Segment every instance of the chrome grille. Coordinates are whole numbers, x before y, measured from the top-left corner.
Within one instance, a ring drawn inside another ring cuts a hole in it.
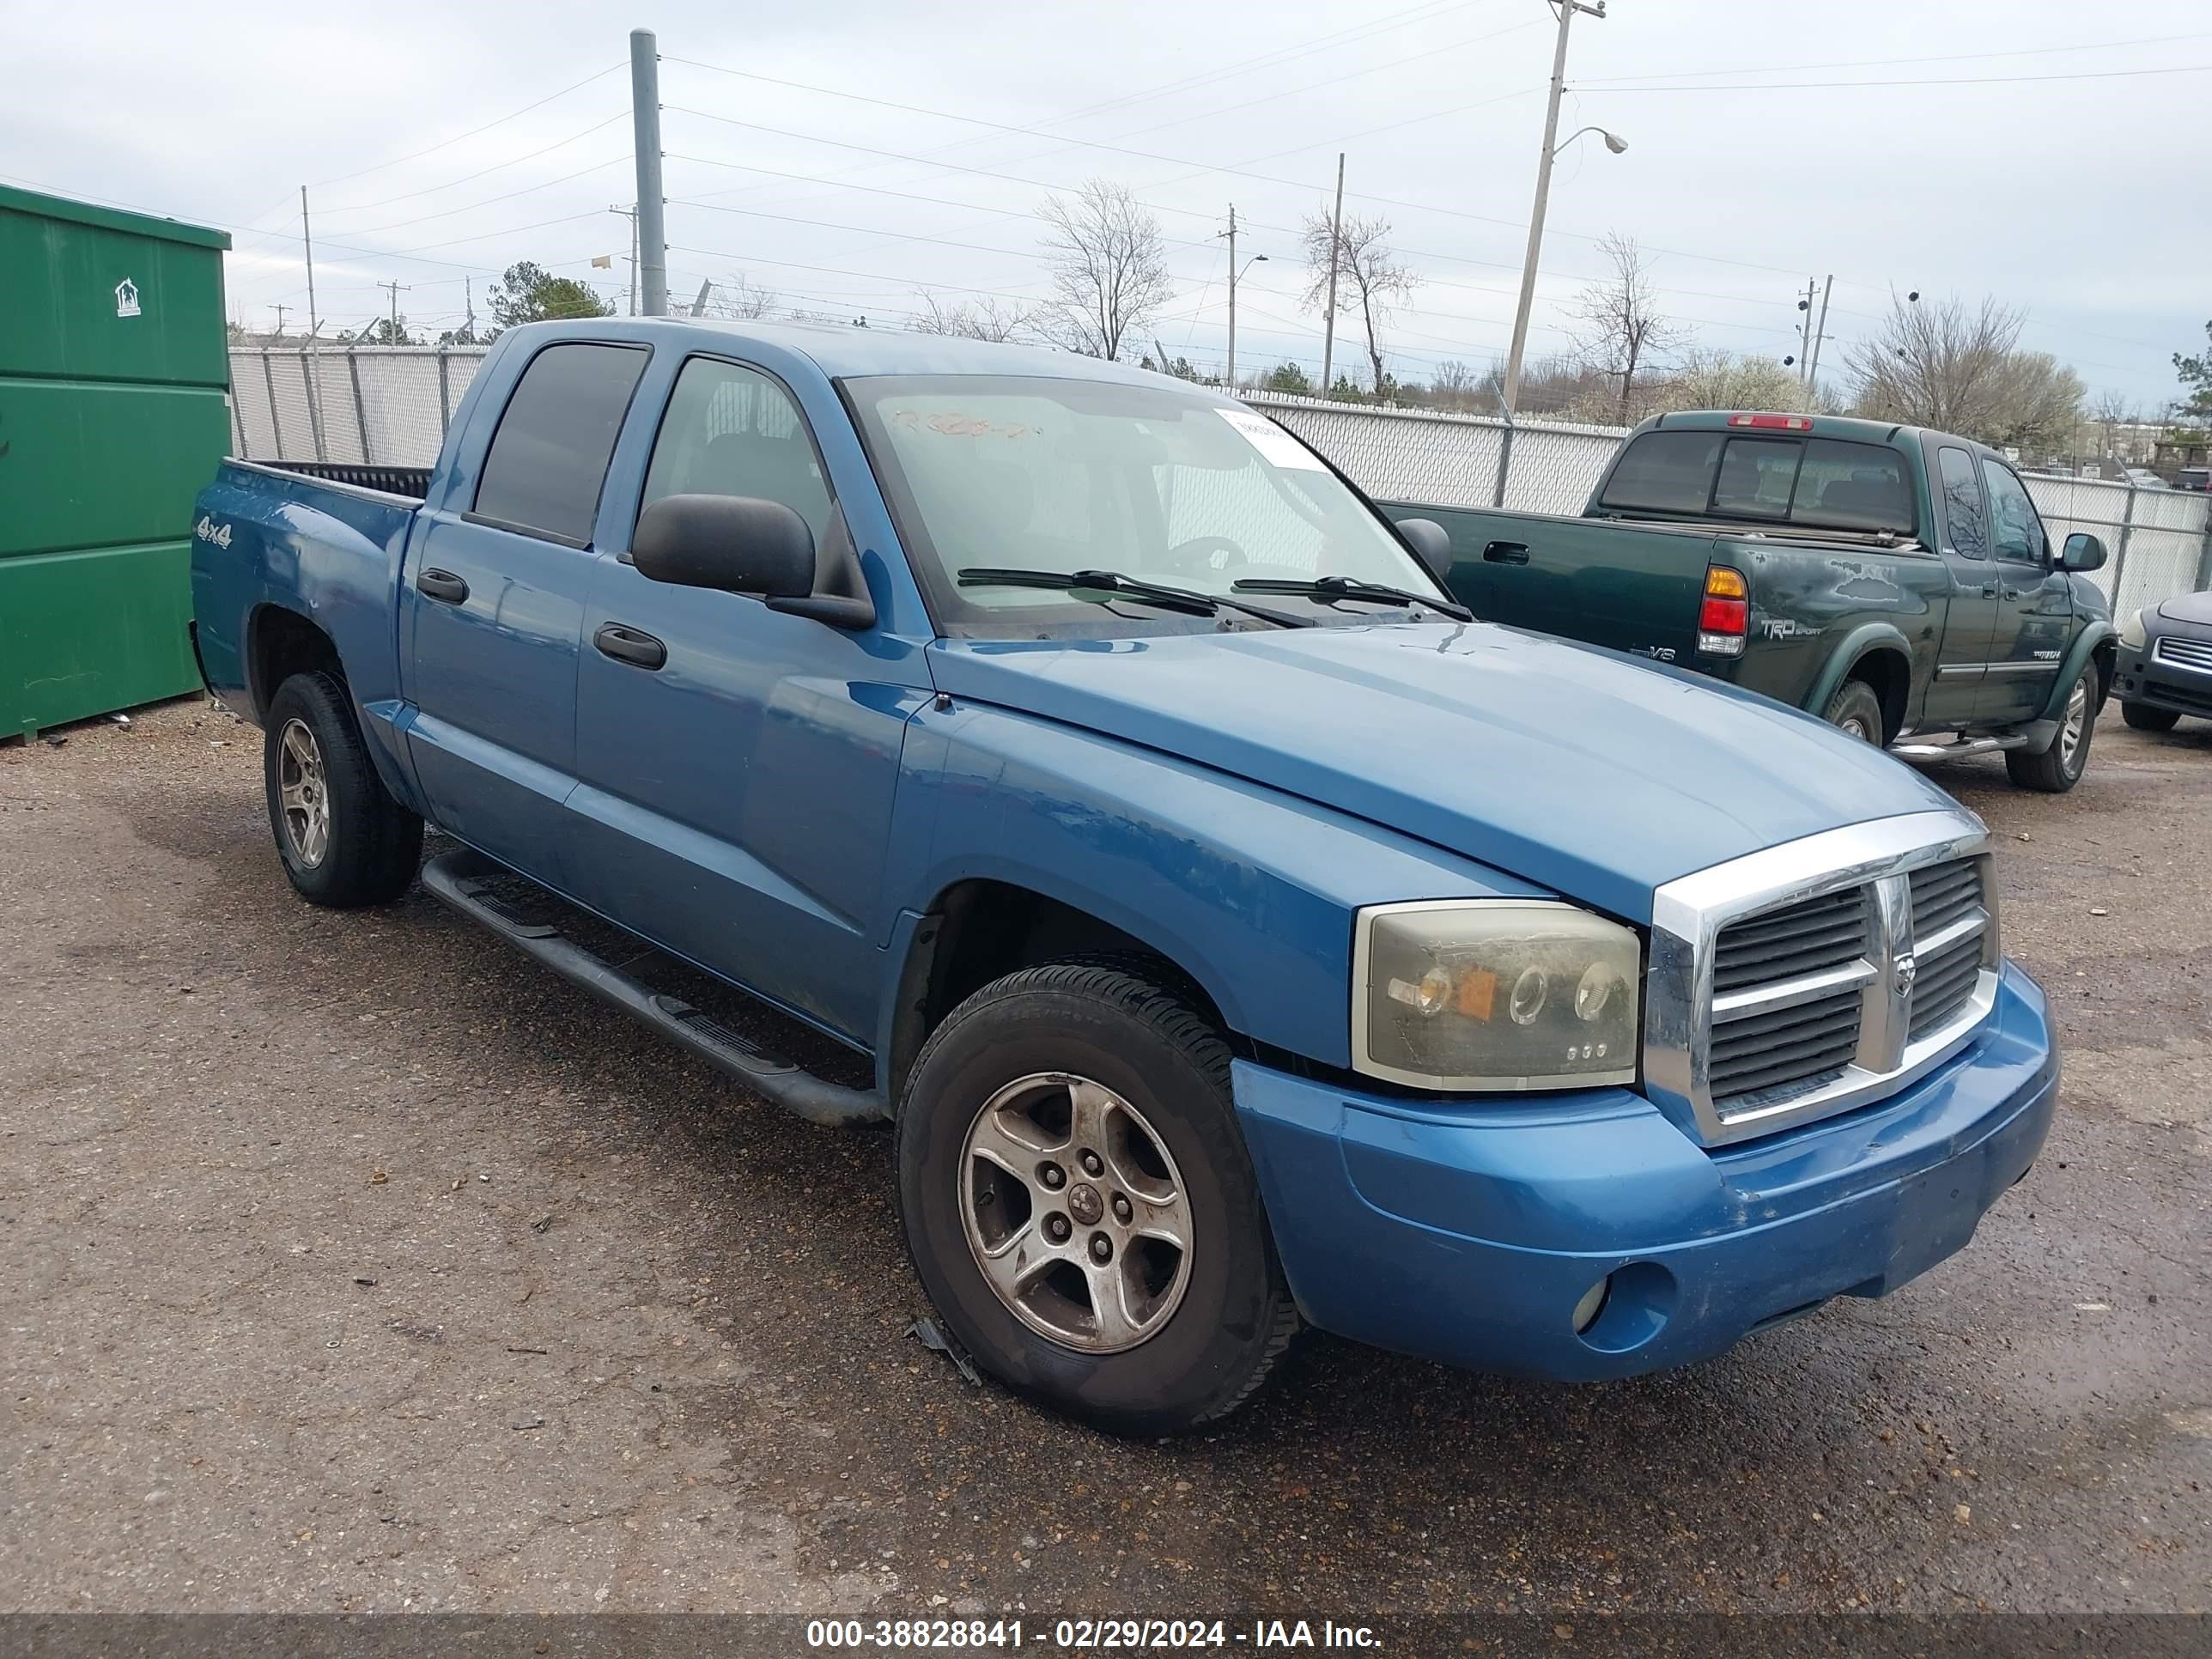
[[[2163,635],[2154,642],[2153,659],[2160,663],[2203,672],[2212,672],[2212,641]]]
[[[1715,944],[1715,1008],[1708,1076],[1712,1096],[1723,1110],[1739,1109],[1819,1085],[1840,1075],[1858,1049],[1863,985],[1873,971],[1865,960],[1869,947],[1865,889],[1853,887],[1748,917],[1721,929]]]
[[[1986,832],[1961,809],[1881,820],[1809,836],[1662,884],[1656,894],[1645,1003],[1644,1085],[1656,1102],[1684,1109],[1707,1145],[1725,1144],[1830,1115],[1896,1092],[1955,1050],[1994,1006],[1999,963],[1994,895],[1987,889]]]
[[[1910,880],[1916,975],[1911,992],[1909,1037],[1916,1041],[1946,1024],[1975,989],[1983,964],[1983,878],[1980,860],[1968,860],[1912,872]]]

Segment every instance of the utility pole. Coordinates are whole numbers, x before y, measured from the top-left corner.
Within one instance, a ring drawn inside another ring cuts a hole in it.
[[[307,361],[308,404],[316,460],[328,459],[320,410],[318,337],[320,325],[314,287],[308,187],[303,184],[301,191],[303,252],[311,323]]]
[[[1226,385],[1232,396],[1236,391],[1237,291],[1241,272],[1237,256],[1237,222],[1233,203],[1230,208],[1229,228],[1224,234],[1227,239],[1229,253],[1228,304],[1229,312]],[[1244,261],[1244,269],[1253,263],[1265,262],[1267,256],[1259,253]]]
[[[611,204],[608,210],[629,220],[632,247],[629,256],[629,278],[628,298],[628,314],[634,316],[638,315],[638,252],[637,209],[633,205]]]
[[[1555,153],[1556,137],[1571,21],[1577,11],[1601,19],[1606,15],[1604,0],[1588,5],[1582,0],[1551,0],[1558,10],[1559,26],[1540,163],[1518,307],[1507,367],[1503,401],[1506,417],[1510,422],[1516,405]]]
[[[402,285],[394,281],[376,283],[389,293],[391,302],[389,334],[386,343],[394,345],[400,343],[398,314],[397,309],[397,294],[403,291],[411,291],[411,285]]]
[[[1808,384],[1809,360],[1813,346],[1814,316],[1812,309],[1813,301],[1818,291],[1817,280],[1808,278],[1807,288],[1796,299],[1796,307],[1801,313],[1801,346],[1797,359],[1801,384]]]
[[[1342,210],[1346,155],[1340,152],[1334,206],[1331,221],[1331,245],[1325,319],[1324,352],[1320,397],[1329,398],[1333,386],[1333,344],[1337,283],[1342,246]]]
[[[691,309],[691,316],[695,318],[704,317],[705,307],[710,296],[714,281],[710,278],[703,280]]]
[[[1226,233],[1229,260],[1228,295],[1227,388],[1233,397],[1237,388],[1236,371],[1237,319],[1236,296],[1237,278],[1236,210],[1231,203],[1229,211],[1229,226]]]
[[[630,32],[631,71],[637,189],[635,223],[637,259],[642,279],[644,315],[662,316],[667,313],[665,237],[658,87],[656,37],[651,30],[636,29]]]
[[[1822,287],[1819,319],[1813,332],[1806,381],[1808,390],[1817,393],[1817,374],[1821,346],[1825,339],[1825,325],[1832,289],[1833,277],[1832,274],[1826,278]]]
[[[283,303],[276,303],[273,307],[276,314],[276,325],[275,332],[277,337],[282,337],[284,331],[284,318],[286,312],[292,308]]]

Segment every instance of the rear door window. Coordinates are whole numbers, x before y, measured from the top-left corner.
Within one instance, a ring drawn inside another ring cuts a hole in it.
[[[1970,560],[1986,561],[1990,556],[1987,515],[1983,492],[1971,455],[1963,449],[1946,446],[1940,450],[1939,459],[1942,489],[1946,538],[1951,550]]]
[[[501,416],[485,458],[471,518],[579,548],[588,546],[610,458],[648,355],[644,348],[593,343],[552,344],[538,352],[524,370]]]

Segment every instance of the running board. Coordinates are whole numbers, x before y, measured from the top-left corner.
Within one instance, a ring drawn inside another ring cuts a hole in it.
[[[830,1083],[755,1046],[687,1002],[659,993],[569,939],[551,923],[526,915],[493,890],[486,878],[503,872],[471,851],[459,851],[435,857],[423,866],[420,876],[424,888],[443,902],[483,925],[574,984],[596,994],[673,1041],[767,1099],[811,1123],[833,1128],[884,1121],[889,1116],[876,1093]]]
[[[2035,738],[2033,732],[2023,731],[1999,736],[1988,736],[1939,743],[1902,741],[1889,745],[1887,752],[1899,759],[1914,762],[1953,759],[2031,746]]]

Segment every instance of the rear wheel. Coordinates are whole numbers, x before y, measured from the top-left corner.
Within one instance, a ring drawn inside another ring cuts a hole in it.
[[[288,877],[297,892],[311,902],[332,908],[386,903],[407,890],[420,861],[423,822],[391,797],[374,772],[343,684],[325,672],[307,672],[287,678],[270,702],[264,720],[264,786],[271,828]]]
[[[2006,753],[2008,774],[2015,785],[2045,793],[2067,793],[2078,782],[2085,768],[2093,738],[2098,702],[2092,669],[2085,669],[2070,687],[2061,718],[2059,732],[2050,746],[2039,754],[2017,749]]]
[[[2136,702],[2123,702],[2121,706],[2123,719],[2130,728],[2152,732],[2163,732],[2172,730],[2180,717],[2178,712]]]
[[[982,988],[947,1018],[918,1056],[898,1116],[900,1204],[914,1263],[939,1313],[982,1366],[1016,1390],[1118,1432],[1153,1435],[1183,1431],[1229,1414],[1255,1390],[1298,1328],[1230,1098],[1229,1053],[1218,1033],[1182,998],[1124,968],[1072,962],[1020,970]]]
[[[1848,734],[1878,747],[1883,746],[1885,726],[1880,699],[1870,686],[1860,680],[1850,679],[1839,685],[1828,701],[1822,717]]]

